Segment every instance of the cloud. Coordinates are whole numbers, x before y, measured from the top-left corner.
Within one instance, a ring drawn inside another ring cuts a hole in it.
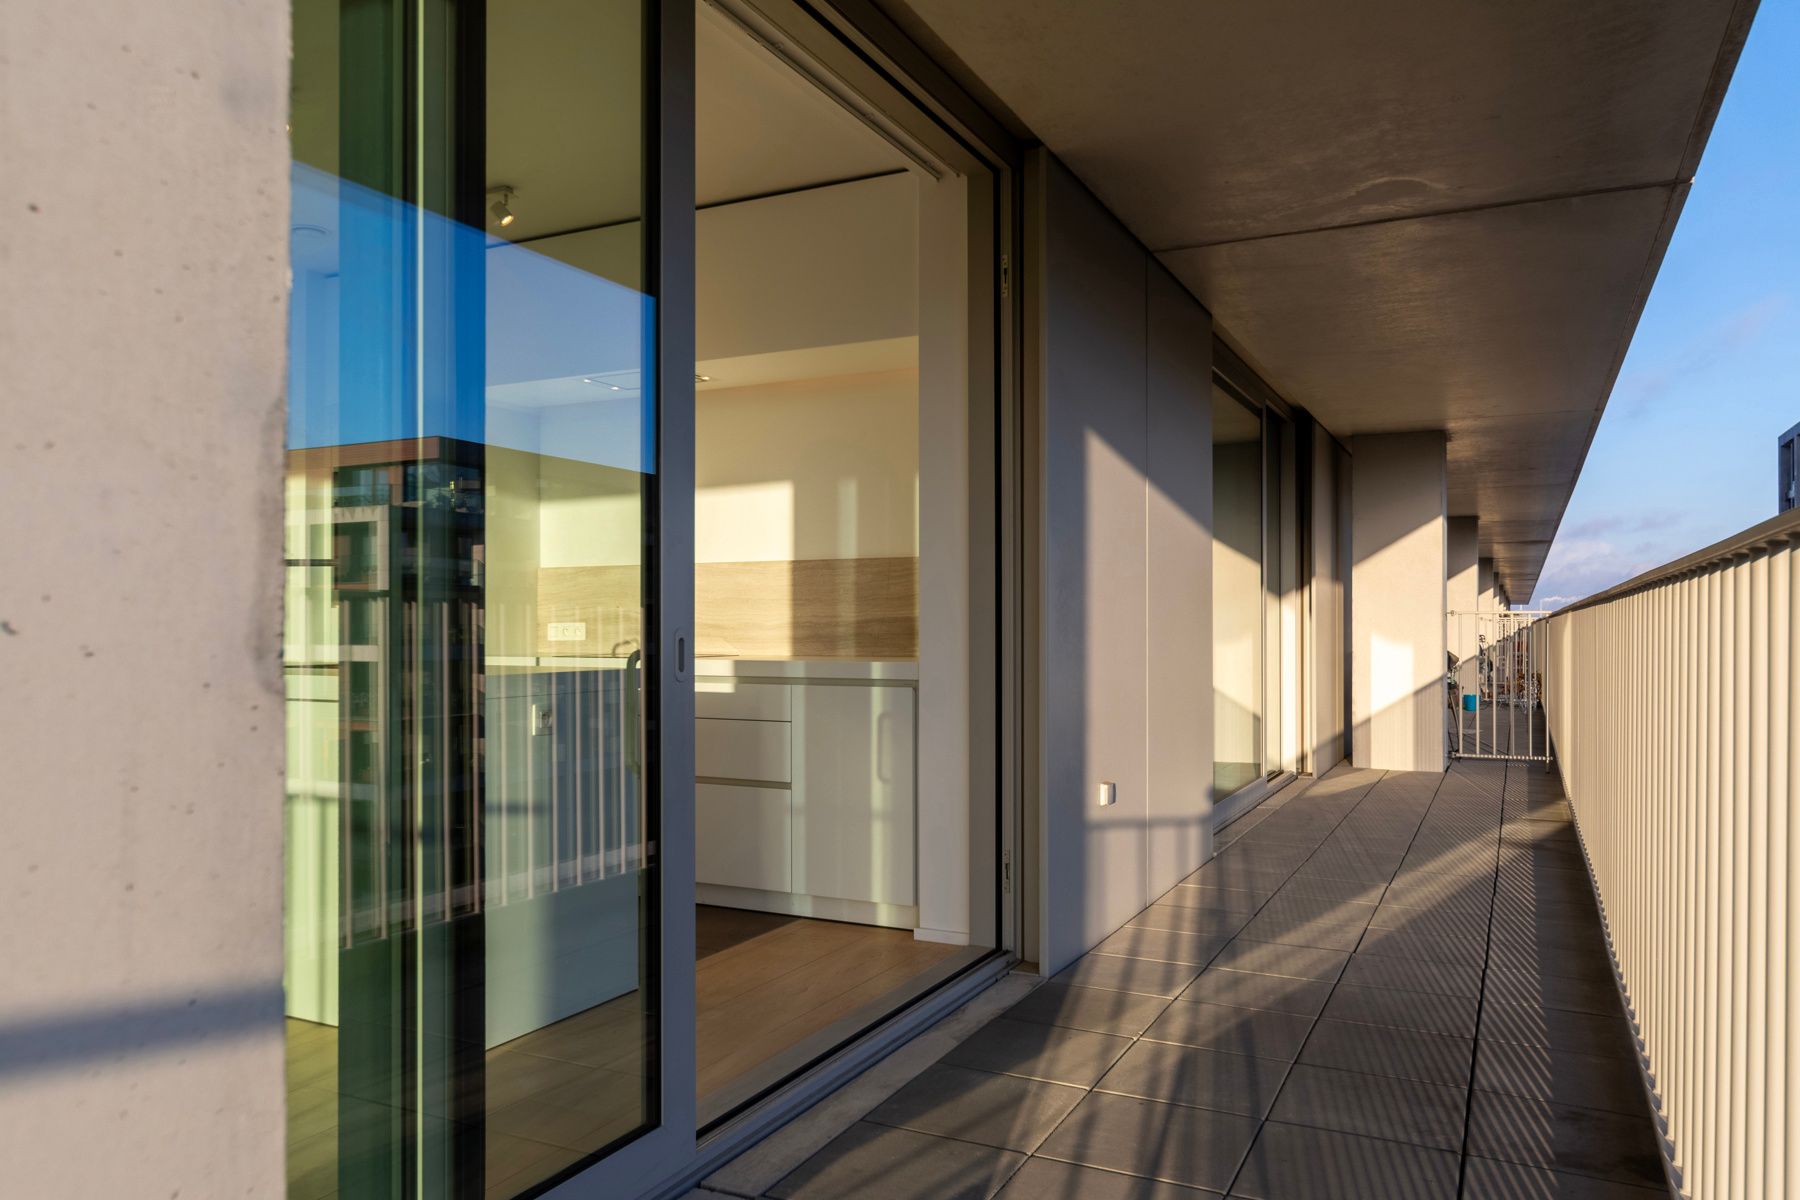
[[[1739,353],[1756,341],[1789,305],[1790,297],[1785,293],[1770,293],[1727,315],[1686,341],[1675,354],[1654,368],[1633,372],[1619,380],[1617,395],[1627,416],[1639,416],[1658,403],[1681,382],[1708,369],[1728,356]]]
[[[1606,538],[1580,535],[1572,528],[1559,536],[1549,552],[1540,578],[1534,603],[1537,607],[1556,607],[1606,589],[1660,565],[1671,556],[1664,547],[1653,543],[1643,543],[1626,547]],[[1587,524],[1603,524],[1611,519],[1604,518]]]

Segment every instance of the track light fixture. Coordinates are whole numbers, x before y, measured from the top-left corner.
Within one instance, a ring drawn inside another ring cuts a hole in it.
[[[517,219],[509,206],[514,194],[514,189],[507,185],[503,185],[489,189],[488,195],[496,197],[489,209],[492,218],[499,227],[507,228]]]

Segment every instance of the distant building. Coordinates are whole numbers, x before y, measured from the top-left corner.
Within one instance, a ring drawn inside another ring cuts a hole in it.
[[[1800,448],[1800,425],[1796,425],[1778,437],[1778,512],[1785,512],[1794,507],[1800,496],[1797,492],[1796,473],[1797,448]]]

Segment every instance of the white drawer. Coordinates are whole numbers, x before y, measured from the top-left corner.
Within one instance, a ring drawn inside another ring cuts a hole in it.
[[[697,717],[774,721],[787,721],[791,719],[791,688],[784,684],[742,683],[732,679],[714,677],[695,679],[695,713]]]
[[[762,788],[712,784],[696,784],[696,882],[785,893],[792,889],[791,793],[785,789]]]
[[[792,726],[786,722],[702,718],[696,720],[695,771],[698,776],[782,783],[792,782]]]

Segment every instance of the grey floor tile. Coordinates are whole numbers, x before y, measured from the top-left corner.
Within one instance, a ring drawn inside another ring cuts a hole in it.
[[[1290,1065],[1287,1061],[1257,1058],[1204,1048],[1144,1040],[1137,1042],[1097,1085],[1098,1090],[1258,1117],[1267,1115]]]
[[[1407,1029],[1399,1029],[1325,1019],[1317,1022],[1298,1059],[1302,1063],[1464,1088],[1469,1082],[1475,1043],[1469,1039],[1443,1036]]]
[[[1454,1037],[1474,1037],[1476,1030],[1477,1002],[1469,998],[1382,988],[1364,988],[1340,983],[1325,1008],[1324,1015],[1332,1019],[1408,1029]]]
[[[1289,897],[1373,904],[1381,899],[1385,890],[1385,883],[1341,879],[1325,876],[1297,874],[1280,889],[1279,895]]]
[[[1014,1019],[1132,1037],[1143,1033],[1168,1005],[1164,999],[1102,989],[1075,987],[1060,983],[1046,983],[1033,990],[1003,1015]]]
[[[1623,1016],[1606,1016],[1510,1004],[1489,998],[1482,1008],[1480,1038],[1547,1047],[1557,1050],[1611,1057],[1629,1058],[1633,1052]]]
[[[1479,941],[1436,938],[1407,931],[1384,929],[1369,929],[1355,949],[1358,955],[1409,958],[1481,967],[1485,958],[1485,948]]]
[[[1186,907],[1237,913],[1253,913],[1271,898],[1272,892],[1233,888],[1223,888],[1183,883],[1177,886],[1160,898],[1160,902]]]
[[[1050,1159],[1031,1158],[1014,1176],[1000,1195],[1000,1200],[1217,1200],[1219,1193]]]
[[[1568,1010],[1608,1016],[1620,1015],[1621,1009],[1617,986],[1609,979],[1588,978],[1584,979],[1524,972],[1498,968],[1488,974],[1486,988],[1487,997],[1506,1003]]]
[[[1367,926],[1367,917],[1360,914],[1342,914],[1329,911],[1311,915],[1297,913],[1284,915],[1265,913],[1257,915],[1241,930],[1244,936],[1258,940],[1346,951],[1356,948]]]
[[[1251,919],[1249,914],[1192,908],[1166,903],[1158,903],[1150,906],[1127,924],[1132,927],[1169,929],[1210,936],[1233,936]]]
[[[1082,1087],[1092,1086],[1131,1045],[1130,1038],[1001,1017],[980,1028],[940,1060],[944,1064],[1021,1076]]]
[[[1298,1015],[1177,1000],[1158,1018],[1143,1035],[1153,1040],[1204,1047],[1257,1057],[1293,1060],[1312,1025],[1312,1018]]]
[[[1119,956],[1088,954],[1062,971],[1051,981],[1073,985],[1171,998],[1185,988],[1200,971],[1199,965]]]
[[[1385,1076],[1344,1071],[1300,1063],[1290,1073],[1270,1115],[1274,1121],[1396,1140],[1449,1151],[1460,1151],[1467,1100],[1465,1089]]]
[[[1248,972],[1212,967],[1203,972],[1179,995],[1182,1001],[1211,1003],[1315,1016],[1324,1005],[1332,987],[1328,982]]]
[[[1253,1200],[1454,1200],[1458,1185],[1458,1155],[1393,1141],[1271,1122],[1263,1127],[1230,1193]]]
[[[1212,962],[1212,967],[1330,982],[1336,980],[1350,960],[1349,952],[1258,941],[1240,936],[1226,946]]]
[[[1490,944],[1489,961],[1492,969],[1583,980],[1598,984],[1609,984],[1613,981],[1612,967],[1603,947],[1593,950],[1531,947],[1521,943],[1496,941]]]
[[[1474,966],[1358,953],[1348,965],[1342,977],[1343,982],[1354,986],[1377,987],[1475,998],[1481,995],[1482,971]]]
[[[1667,1200],[1669,1192],[1663,1188],[1650,1188],[1553,1171],[1542,1168],[1470,1157],[1465,1166],[1463,1200]]]
[[[1229,1185],[1257,1129],[1257,1121],[1244,1116],[1105,1093],[1095,1092],[1089,1095],[1039,1149],[1039,1156],[1222,1192]]]
[[[1626,1057],[1608,1057],[1496,1040],[1482,1040],[1476,1058],[1474,1086],[1483,1090],[1644,1117],[1650,1112],[1638,1066]]]
[[[770,1189],[766,1195],[783,1200],[933,1200],[990,1200],[1024,1160],[1024,1154],[859,1121]]]
[[[1408,882],[1392,884],[1382,897],[1383,903],[1408,907],[1445,908],[1485,914],[1491,910],[1493,897],[1492,882],[1486,879],[1466,879],[1458,877],[1442,883],[1428,882],[1418,878]]]
[[[1179,930],[1148,928],[1128,925],[1102,941],[1092,952],[1177,962],[1203,966],[1212,960],[1230,939],[1226,936],[1187,932]]]
[[[1433,938],[1473,940],[1485,944],[1489,930],[1489,918],[1486,912],[1448,908],[1418,908],[1385,903],[1376,912],[1370,922],[1371,927],[1406,931]]]
[[[926,1069],[867,1115],[866,1121],[1013,1150],[1030,1152],[1077,1106],[1084,1094],[1082,1088],[941,1064]]]
[[[1656,1139],[1650,1119],[1476,1091],[1471,1102],[1468,1152],[1483,1157],[1618,1181],[1654,1186],[1665,1179]]]
[[[1248,890],[1275,891],[1283,884],[1292,872],[1287,869],[1235,863],[1226,858],[1222,858],[1198,870],[1188,881],[1199,885]]]

